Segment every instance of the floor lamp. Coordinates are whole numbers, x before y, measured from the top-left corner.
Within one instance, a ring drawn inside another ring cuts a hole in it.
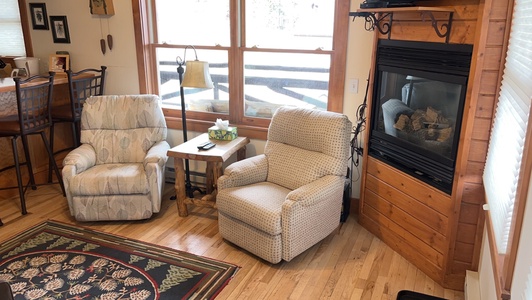
[[[185,143],[188,140],[187,135],[186,112],[184,93],[184,87],[199,88],[213,88],[213,83],[210,75],[208,61],[198,61],[196,49],[192,46],[186,46],[184,52],[183,60],[179,55],[176,59],[177,65],[177,72],[179,76],[180,87],[181,107],[182,121],[183,139]],[[195,189],[192,186],[190,178],[189,161],[185,158],[185,183],[186,193],[189,198],[193,198],[193,193]],[[186,52],[188,48],[193,48],[196,60],[186,61]],[[186,73],[182,66],[186,65]]]

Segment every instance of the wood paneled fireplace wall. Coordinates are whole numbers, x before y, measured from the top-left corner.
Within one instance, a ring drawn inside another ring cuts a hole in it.
[[[430,19],[425,18],[418,12],[397,10],[393,15],[393,25],[389,34],[375,33],[375,47],[381,39],[474,45],[464,105],[455,163],[451,190],[444,191],[397,167],[364,151],[363,172],[359,210],[359,222],[366,228],[414,264],[431,278],[446,288],[463,290],[466,270],[477,270],[478,266],[484,222],[482,206],[485,202],[482,181],[482,173],[488,146],[488,142],[495,104],[504,62],[504,56],[511,18],[511,0],[472,0],[458,1],[421,1],[420,5],[438,8],[452,8],[452,27],[447,40],[437,35]],[[434,14],[436,20],[449,20],[449,12],[440,11]],[[367,150],[371,132],[367,129],[364,146]],[[368,112],[372,112],[373,100],[368,103]],[[370,92],[368,99],[374,99],[375,93]],[[369,84],[373,86],[375,79],[373,75]],[[371,125],[371,115],[366,122]],[[376,54],[372,64],[376,66]]]

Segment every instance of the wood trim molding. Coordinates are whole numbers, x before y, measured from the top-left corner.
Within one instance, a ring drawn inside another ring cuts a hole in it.
[[[148,8],[148,4],[147,0],[131,0],[132,2],[133,19],[134,27],[134,32],[136,43],[137,62],[139,83],[139,90],[141,94],[145,94],[149,92],[152,86],[151,73],[151,65],[149,62],[152,56],[149,47],[149,38],[148,27],[147,25],[149,21]]]
[[[30,22],[29,22],[27,5],[25,0],[18,0],[19,9],[23,34],[24,39],[26,56],[28,57],[32,57],[33,55],[33,49],[30,30]]]

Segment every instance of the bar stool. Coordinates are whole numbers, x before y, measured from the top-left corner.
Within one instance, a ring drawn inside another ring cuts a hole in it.
[[[80,123],[83,106],[86,99],[92,96],[96,96],[103,95],[104,89],[106,66],[101,66],[101,70],[91,68],[82,70],[78,72],[66,71],[68,80],[70,101],[66,104],[58,106],[54,106],[52,109],[52,124],[50,137],[52,149],[53,151],[54,134],[55,124],[64,122],[71,123],[74,146],[70,148],[63,149],[53,153],[54,154],[80,146]]]
[[[37,187],[34,177],[32,165],[29,152],[28,139],[28,135],[40,134],[50,159],[53,159],[53,154],[48,140],[44,131],[52,125],[51,110],[50,110],[53,92],[53,82],[55,73],[51,71],[49,76],[43,76],[39,75],[28,78],[24,80],[20,78],[14,78],[16,91],[17,105],[17,115],[13,115],[0,118],[0,137],[11,137],[13,153],[21,205],[22,214],[26,214],[25,192],[28,185],[24,186],[21,173],[17,147],[17,139],[21,137],[26,160],[24,164],[28,166],[29,182],[33,190]],[[54,160],[52,165],[57,176],[64,196],[65,191],[62,179],[60,176],[59,170]]]

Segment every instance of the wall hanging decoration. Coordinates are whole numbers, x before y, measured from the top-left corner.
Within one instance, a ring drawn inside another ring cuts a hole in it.
[[[46,11],[46,7],[45,3],[29,3],[33,29],[40,30],[48,30],[49,28],[48,19]]]
[[[70,39],[68,27],[67,18],[66,16],[50,16],[50,21],[52,29],[53,41],[55,43],[70,43]]]
[[[100,43],[101,52],[105,55],[107,47],[111,50],[112,50],[113,46],[113,38],[110,31],[109,17],[105,16],[101,16],[99,19],[101,36]],[[104,34],[102,18],[106,18],[107,24],[107,34],[106,38],[104,38]]]
[[[114,9],[113,0],[89,0],[90,9],[90,13],[92,14],[99,15],[114,15]]]

